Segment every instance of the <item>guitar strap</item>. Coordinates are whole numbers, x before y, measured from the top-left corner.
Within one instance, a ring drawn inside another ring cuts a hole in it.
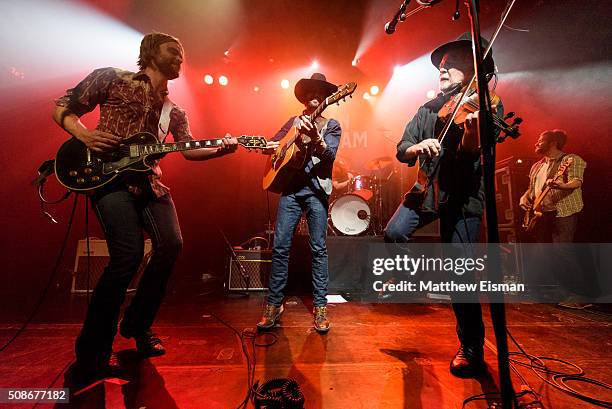
[[[158,128],[158,139],[162,144],[165,140],[169,132],[170,115],[173,105],[172,101],[166,96],[164,102],[160,116]]]

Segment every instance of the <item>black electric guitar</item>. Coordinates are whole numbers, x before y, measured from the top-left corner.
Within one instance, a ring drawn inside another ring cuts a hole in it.
[[[168,153],[204,148],[212,148],[222,146],[222,139],[197,140],[168,143],[160,143],[155,135],[147,132],[142,132],[133,135],[123,140],[118,148],[110,152],[100,153],[92,151],[82,142],[73,137],[64,143],[57,152],[55,160],[55,173],[58,180],[61,184],[71,190],[78,191],[86,191],[98,188],[108,183],[124,172],[146,172],[150,170],[152,161],[160,158]],[[267,142],[264,136],[243,136],[236,137],[239,144],[248,149],[265,149]]]

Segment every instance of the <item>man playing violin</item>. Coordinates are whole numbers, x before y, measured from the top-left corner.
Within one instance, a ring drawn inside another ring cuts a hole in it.
[[[419,159],[421,175],[429,175],[429,183],[420,179],[413,190],[421,192],[415,196],[408,193],[384,229],[385,242],[409,242],[413,233],[423,226],[439,218],[442,243],[457,243],[463,246],[478,241],[484,206],[484,186],[481,168],[477,118],[478,112],[467,113],[463,125],[452,124],[442,142],[437,138],[445,124],[445,118],[440,118],[438,114],[444,105],[455,92],[467,86],[474,74],[470,33],[465,33],[455,41],[440,46],[431,54],[431,61],[439,70],[440,95],[419,108],[416,114],[407,125],[401,140],[397,145],[396,159],[413,167]],[[483,351],[484,335],[481,307],[477,301],[460,303],[454,298],[453,309],[457,319],[457,332],[461,345],[450,365],[451,374],[461,377],[476,376],[486,368]],[[494,74],[494,63],[490,52],[484,62],[486,74]],[[497,108],[499,114],[502,108],[498,103]],[[489,44],[483,39],[484,48]]]

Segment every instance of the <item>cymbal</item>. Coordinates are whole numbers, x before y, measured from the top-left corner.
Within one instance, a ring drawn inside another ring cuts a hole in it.
[[[369,161],[365,164],[365,167],[370,170],[381,170],[393,164],[393,160],[389,157],[388,156],[384,156],[382,157],[376,158]]]

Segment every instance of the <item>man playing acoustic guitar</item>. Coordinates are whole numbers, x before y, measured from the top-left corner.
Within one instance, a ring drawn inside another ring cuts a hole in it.
[[[73,384],[84,386],[109,374],[113,340],[116,333],[121,306],[128,286],[142,261],[144,249],[143,230],[149,234],[153,243],[153,255],[142,276],[136,294],[127,308],[120,326],[120,334],[127,338],[135,338],[137,349],[143,357],[163,355],[165,351],[160,339],[150,330],[165,293],[167,282],[182,248],[182,237],[174,205],[168,189],[160,180],[161,172],[158,160],[151,163],[151,171],[144,173],[127,172],[96,190],[91,197],[92,203],[104,231],[110,255],[110,259],[94,290],[84,323],[76,342],[76,362],[70,372]],[[173,134],[174,141],[191,141],[192,137],[185,112],[168,99],[168,81],[178,77],[183,59],[183,48],[179,40],[167,34],[149,33],[142,39],[138,64],[141,70],[136,73],[113,68],[96,69],[77,85],[56,101],[53,119],[65,130],[84,144],[92,153],[109,152],[117,148],[121,141],[136,133],[147,131],[157,136],[159,127]],[[235,151],[237,144],[236,139],[227,134],[219,148],[198,149],[182,152],[187,160],[205,160]],[[95,130],[87,129],[78,118],[100,106],[100,118]],[[170,116],[164,126],[161,118],[165,115]]]
[[[289,255],[293,234],[304,211],[308,222],[312,260],[314,319],[314,329],[321,333],[328,332],[330,324],[327,316],[326,299],[329,277],[326,241],[328,210],[328,199],[332,189],[332,169],[341,136],[341,126],[335,119],[326,119],[320,116],[311,122],[308,115],[312,114],[324,100],[338,90],[337,86],[328,82],[323,74],[315,73],[308,79],[301,79],[296,85],[294,91],[296,98],[306,107],[301,117],[291,117],[268,144],[268,148],[278,150],[279,141],[294,128],[299,134],[298,143],[306,153],[303,166],[295,172],[283,188],[277,213],[268,297],[261,321],[256,325],[261,329],[270,329],[283,312],[283,290],[287,284]]]

